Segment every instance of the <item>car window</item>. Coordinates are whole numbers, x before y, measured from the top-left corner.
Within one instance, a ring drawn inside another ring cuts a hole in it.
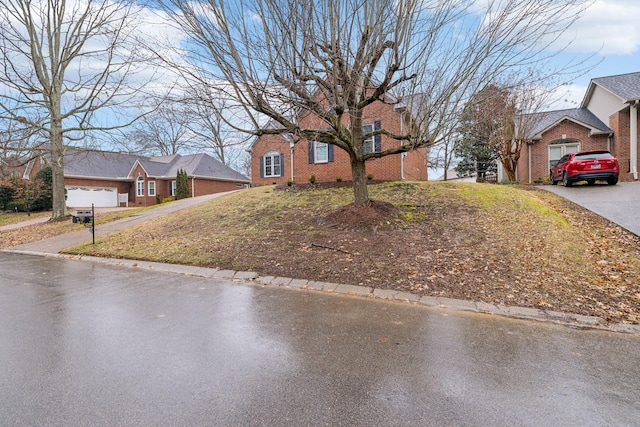
[[[596,152],[592,153],[587,153],[579,154],[575,156],[575,160],[593,160],[611,158],[612,156],[610,153],[606,152]]]
[[[569,159],[570,155],[567,154],[560,158],[561,159],[557,162],[559,163],[563,163],[567,161]]]

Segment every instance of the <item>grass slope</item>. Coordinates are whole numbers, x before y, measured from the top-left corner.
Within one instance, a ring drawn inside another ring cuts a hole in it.
[[[262,187],[240,192],[98,239],[95,244],[73,248],[70,253],[197,265],[226,269],[255,271],[261,274],[402,290],[422,294],[468,299],[500,304],[542,308],[599,316],[611,321],[637,322],[640,315],[640,240],[635,236],[583,209],[545,191],[509,186],[438,182],[371,184],[370,197],[393,205],[375,204],[364,210],[348,205],[352,197],[351,188],[286,188]]]

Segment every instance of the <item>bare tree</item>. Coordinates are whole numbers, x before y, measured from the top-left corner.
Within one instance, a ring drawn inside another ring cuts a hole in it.
[[[333,144],[349,153],[353,180],[355,205],[368,202],[368,194],[365,161],[432,145],[455,129],[456,116],[465,100],[478,89],[509,70],[537,65],[539,80],[556,72],[547,62],[553,55],[547,49],[575,20],[586,5],[585,0],[400,0],[327,0],[322,2],[291,0],[222,1],[163,0],[165,9],[191,38],[189,58],[203,69],[208,81],[222,81],[220,88],[245,107],[250,123],[246,130],[256,135],[267,133],[289,133],[301,138]],[[363,118],[367,108],[378,102],[405,104],[411,111],[412,120],[399,135],[383,128],[363,133]],[[380,152],[368,152],[364,147],[365,140],[382,134],[396,141],[398,145]],[[320,125],[313,128],[303,127],[297,119],[304,115],[312,115]],[[279,123],[281,128],[263,129],[259,125],[264,115]]]
[[[550,92],[544,88],[529,86],[511,89],[504,97],[504,108],[497,113],[498,126],[492,142],[497,158],[501,163],[509,181],[517,182],[517,168],[523,148],[530,142],[531,132],[537,125],[541,117],[538,113],[547,103],[550,97]]]
[[[132,33],[139,23],[135,22],[139,8],[132,2],[125,0],[0,0],[0,114],[5,118],[17,121],[26,128],[40,134],[47,143],[47,151],[53,171],[53,220],[67,215],[64,194],[64,154],[67,146],[81,143],[89,132],[112,130],[131,122],[130,108],[143,106],[134,100],[144,82],[150,80],[148,66],[143,76],[135,75],[140,71],[136,48],[126,43],[131,41]],[[136,88],[126,84],[134,77],[139,78]]]
[[[186,106],[190,118],[189,128],[196,140],[195,145],[201,150],[212,152],[213,156],[226,165],[231,166],[241,167],[242,157],[246,155],[243,149],[251,135],[238,129],[237,124],[245,121],[244,110],[241,106],[222,91],[218,90],[211,84],[199,84],[195,82],[187,90],[186,98],[183,102]],[[237,123],[230,126],[229,123]]]
[[[38,147],[38,135],[34,133],[32,129],[23,126],[19,121],[0,118],[0,180],[7,180],[18,167],[25,166],[33,157],[34,152]]]
[[[497,159],[501,164],[509,182],[517,182],[517,166],[523,149],[529,141],[531,132],[540,119],[539,111],[546,105],[551,92],[543,88],[533,86],[511,87],[506,84],[489,84],[471,98],[464,110],[464,132],[466,137],[470,142],[468,150],[477,156],[481,153],[491,152],[491,157]]]
[[[455,148],[460,136],[452,135],[447,138],[431,146],[428,157],[428,164],[430,169],[436,170],[443,169],[443,180],[449,180],[448,172],[456,163]]]
[[[171,155],[190,151],[194,145],[194,136],[190,129],[192,119],[189,115],[188,109],[181,103],[167,101],[162,103],[155,111],[141,118],[135,124],[127,139],[134,144],[133,150],[155,155]]]

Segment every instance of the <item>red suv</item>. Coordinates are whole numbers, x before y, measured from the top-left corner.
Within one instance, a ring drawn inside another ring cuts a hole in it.
[[[593,185],[596,180],[606,180],[609,185],[614,185],[618,182],[619,172],[619,167],[618,160],[607,151],[586,151],[567,154],[560,159],[556,165],[551,168],[550,173],[550,180],[552,185],[556,185],[558,181],[562,181],[564,186],[569,187],[574,183],[580,181],[586,181],[589,185]]]

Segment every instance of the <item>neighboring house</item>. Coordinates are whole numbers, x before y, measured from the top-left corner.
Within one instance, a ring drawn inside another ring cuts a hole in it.
[[[250,184],[249,178],[239,173],[206,154],[180,155],[149,157],[121,153],[98,151],[86,151],[69,149],[65,155],[64,177],[67,196],[67,206],[75,208],[80,207],[112,207],[121,205],[134,206],[148,206],[156,204],[158,200],[175,197],[177,172],[181,169],[187,173],[190,197],[242,189]],[[37,158],[30,170],[37,170],[41,162],[47,159]]]
[[[257,186],[290,182],[307,183],[313,175],[316,182],[334,182],[338,180],[351,181],[351,167],[348,153],[336,146],[315,141],[303,140],[295,140],[289,133],[279,135],[264,135],[255,139],[250,148],[252,185]],[[424,147],[404,153],[366,161],[366,172],[376,180],[390,181],[395,180],[427,180],[427,151]],[[377,102],[367,107],[363,122],[368,131],[381,128],[400,135],[408,119],[404,103],[389,103]],[[381,151],[393,147],[400,146],[400,142],[383,135],[379,135],[365,142],[365,150]],[[310,129],[323,129],[327,125],[316,117],[307,114],[298,118],[300,127]],[[281,126],[272,122],[268,126],[276,127]]]
[[[640,102],[640,72],[592,79],[582,102],[579,108],[539,113],[537,121],[529,133],[532,142],[523,150],[518,166],[518,179],[522,182],[530,182],[548,177],[550,169],[564,154],[577,151],[596,150],[608,150],[620,160],[620,181],[638,180],[638,157],[638,106]]]

